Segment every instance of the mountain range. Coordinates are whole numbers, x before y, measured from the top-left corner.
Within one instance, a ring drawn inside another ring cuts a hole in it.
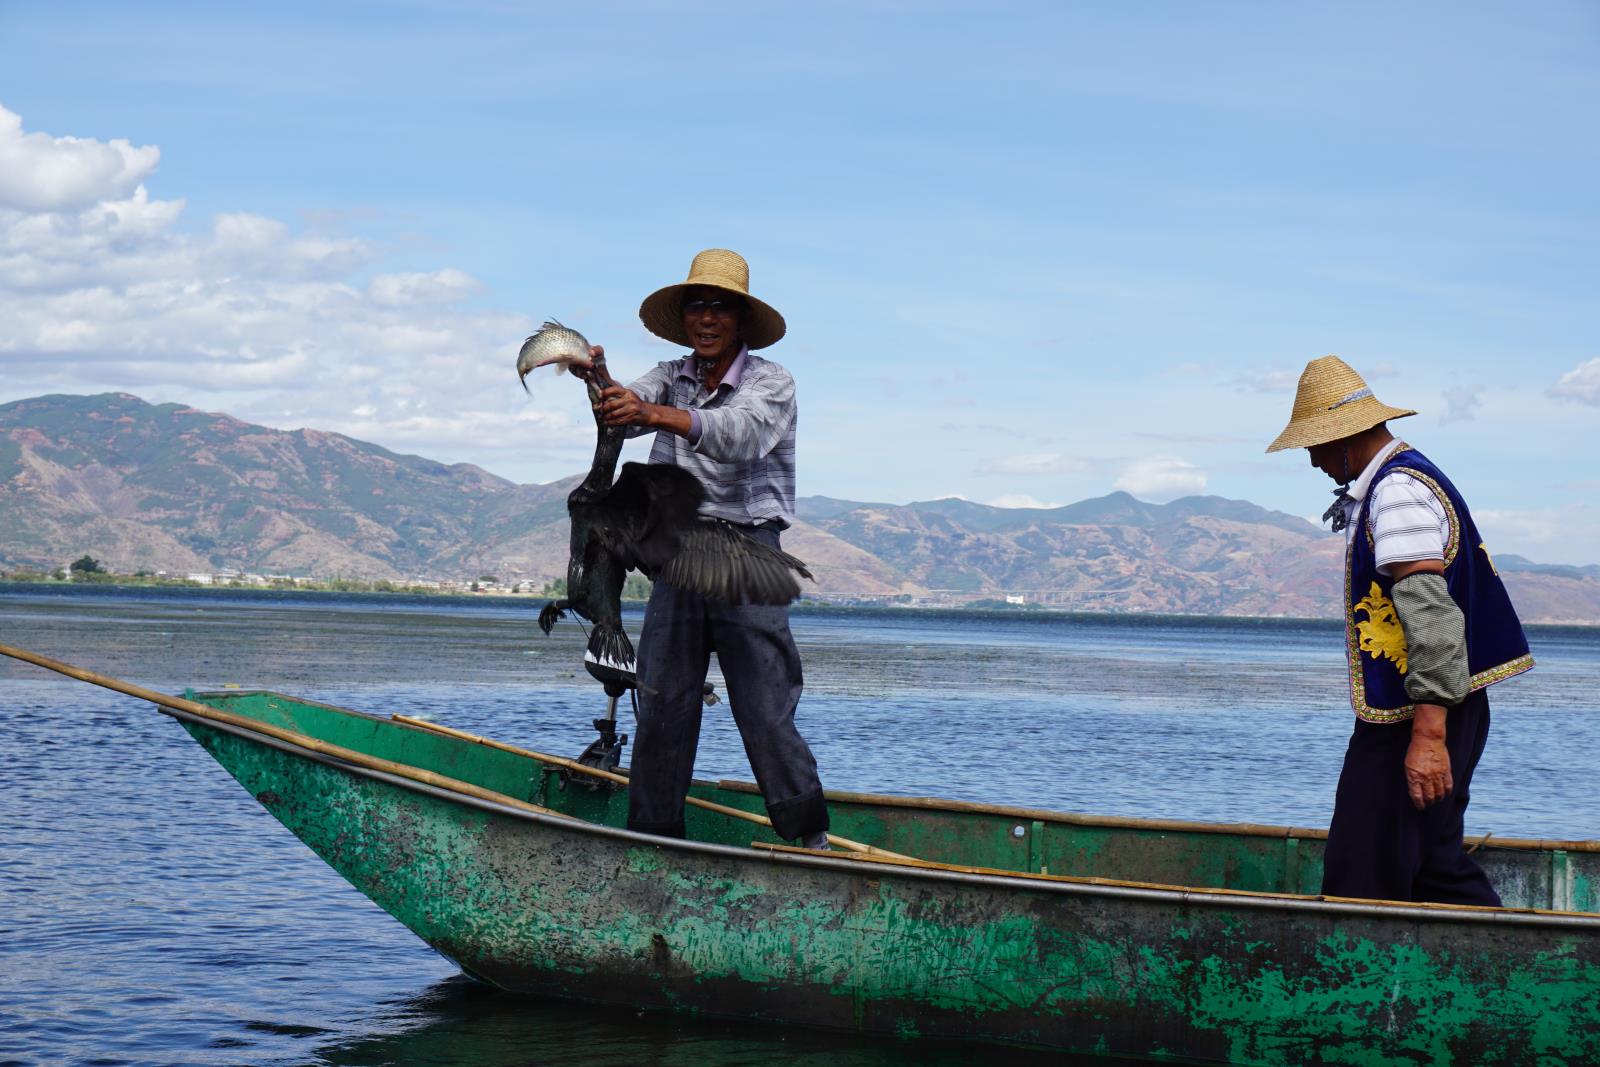
[[[448,465],[317,429],[282,431],[177,404],[154,405],[127,394],[42,396],[0,405],[0,569],[59,567],[85,553],[117,572],[246,570],[269,574],[402,580],[418,577],[553,578],[564,574],[567,549],[566,496],[580,475],[541,485],[519,485],[467,464]],[[952,604],[1003,597],[1046,606],[1092,610],[1337,617],[1343,540],[1302,519],[1237,500],[1201,495],[1158,505],[1115,493],[1054,509],[1004,509],[953,498],[900,505],[804,496],[783,547],[806,560],[817,577],[815,592],[828,597]],[[1526,621],[1600,622],[1600,567],[1542,566],[1507,554],[1496,560]]]

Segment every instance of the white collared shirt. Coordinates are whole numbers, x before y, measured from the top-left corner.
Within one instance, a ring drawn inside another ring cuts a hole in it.
[[[1357,526],[1353,521],[1369,492],[1373,495],[1367,523],[1373,539],[1377,570],[1386,576],[1394,563],[1424,560],[1443,560],[1449,533],[1449,521],[1443,505],[1430,487],[1410,475],[1398,471],[1392,472],[1373,485],[1377,472],[1394,453],[1406,445],[1403,441],[1395,440],[1381,449],[1347,490],[1346,515],[1352,521],[1346,526],[1347,540],[1356,536]]]

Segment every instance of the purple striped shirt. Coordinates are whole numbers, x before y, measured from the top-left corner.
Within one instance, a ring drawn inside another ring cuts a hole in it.
[[[662,362],[628,386],[644,402],[687,409],[692,424],[689,437],[658,431],[649,459],[650,463],[669,463],[693,472],[707,491],[700,513],[742,525],[770,523],[786,529],[795,517],[795,444],[797,416],[794,381],[786,369],[743,348],[714,392],[704,390],[695,356]],[[629,437],[657,431],[644,427],[629,427]]]

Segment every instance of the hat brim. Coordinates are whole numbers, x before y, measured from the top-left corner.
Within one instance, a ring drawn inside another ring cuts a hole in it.
[[[766,348],[780,340],[786,334],[786,322],[778,311],[759,299],[739,290],[709,282],[691,281],[666,286],[650,294],[640,305],[639,314],[642,323],[650,332],[670,342],[692,348],[693,344],[683,326],[682,293],[689,288],[715,289],[738,297],[748,305],[748,311],[743,317],[741,332],[744,343],[752,350]]]
[[[1292,448],[1308,448],[1340,440],[1365,431],[1387,421],[1418,414],[1415,410],[1390,407],[1370,396],[1360,401],[1331,411],[1319,412],[1313,416],[1293,419],[1265,450],[1269,453]]]

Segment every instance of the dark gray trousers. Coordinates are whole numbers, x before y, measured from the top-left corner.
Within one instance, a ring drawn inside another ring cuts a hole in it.
[[[649,833],[683,838],[685,800],[691,779],[701,724],[703,687],[712,651],[716,652],[727,687],[726,697],[777,835],[792,840],[826,830],[829,824],[815,759],[793,722],[802,687],[801,660],[790,631],[788,606],[735,605],[656,581],[647,607],[638,647],[639,708],[630,773],[628,828]],[[778,531],[755,527],[746,533],[777,548]]]
[[[1356,721],[1337,788],[1334,811],[1325,849],[1322,894],[1399,901],[1500,906],[1501,900],[1480,867],[1463,848],[1464,814],[1469,802],[1472,776],[1486,744],[1490,726],[1490,710],[1486,692],[1480,689],[1446,712],[1446,740],[1454,787],[1445,798],[1420,812],[1411,805],[1403,766],[1413,730],[1411,721],[1384,724]]]

